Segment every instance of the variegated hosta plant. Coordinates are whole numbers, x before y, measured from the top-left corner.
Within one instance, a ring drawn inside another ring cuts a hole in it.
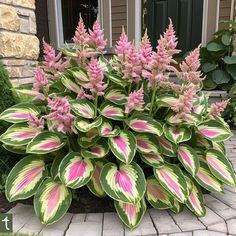
[[[222,192],[224,184],[235,185],[236,181],[232,166],[225,156],[224,141],[230,138],[231,134],[229,127],[220,116],[226,105],[226,101],[208,106],[208,97],[201,91],[203,78],[199,70],[199,47],[194,50],[178,65],[172,55],[180,53],[176,48],[177,40],[171,23],[159,41],[155,53],[152,49],[147,35],[145,34],[138,48],[129,42],[124,30],[115,47],[115,55],[109,60],[104,57],[105,41],[98,22],[87,32],[81,19],[75,33],[73,48],[63,48],[57,55],[51,46],[44,43],[44,61],[36,67],[34,86],[16,88],[16,92],[28,98],[27,102],[18,104],[6,110],[0,115],[0,119],[13,124],[1,137],[1,141],[6,149],[16,153],[22,154],[22,158],[9,174],[6,185],[6,196],[10,202],[34,196],[34,206],[36,214],[43,224],[51,224],[63,217],[72,202],[72,191],[86,185],[92,193],[101,198],[107,196],[112,198],[119,217],[130,228],[136,227],[142,219],[147,207],[146,202],[158,210],[169,209],[177,213],[185,206],[198,216],[203,216],[206,211],[203,202],[203,191]]]

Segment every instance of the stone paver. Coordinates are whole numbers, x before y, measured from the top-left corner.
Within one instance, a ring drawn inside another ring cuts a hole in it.
[[[133,230],[128,229],[120,220],[116,213],[105,213],[73,214],[67,213],[61,220],[54,224],[49,226],[42,225],[36,217],[32,206],[18,204],[8,212],[13,214],[13,228],[14,232],[25,233],[38,233],[44,236],[77,236],[75,235],[85,236],[168,236],[236,236],[236,188],[225,186],[224,190],[225,194],[218,194],[213,193],[204,195],[204,200],[207,210],[206,216],[199,218],[195,217],[188,209],[184,209],[179,215],[169,211],[163,210],[148,209],[143,220],[138,227]],[[226,144],[227,154],[236,171],[236,131],[233,131],[234,135]]]

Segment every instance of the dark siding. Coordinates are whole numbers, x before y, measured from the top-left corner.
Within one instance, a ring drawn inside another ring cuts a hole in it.
[[[48,19],[47,4],[47,0],[36,0],[36,12],[35,10],[36,15],[37,31],[37,37],[39,38],[40,42],[40,58],[42,55],[42,45],[43,37],[46,42],[50,42],[49,35]]]

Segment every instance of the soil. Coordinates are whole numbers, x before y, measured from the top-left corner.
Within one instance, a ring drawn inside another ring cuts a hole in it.
[[[72,203],[68,211],[68,212],[73,213],[98,213],[109,212],[113,212],[115,211],[114,204],[113,200],[109,197],[99,198],[94,195],[89,191],[87,187],[83,187],[75,191],[77,192],[73,195],[77,196],[77,198],[73,198]],[[11,203],[8,202],[6,198],[4,193],[0,193],[0,213],[4,213],[8,211],[18,203],[21,203],[29,205],[33,205],[33,198],[31,198],[24,200],[18,201]]]

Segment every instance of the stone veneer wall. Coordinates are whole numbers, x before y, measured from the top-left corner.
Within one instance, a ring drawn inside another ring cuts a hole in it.
[[[32,66],[36,61],[38,57],[39,51],[39,39],[35,36],[36,32],[35,2],[35,0],[0,0],[0,59],[6,67],[9,72],[13,86],[17,86],[20,84],[27,84],[32,82],[33,78],[33,70]]]

